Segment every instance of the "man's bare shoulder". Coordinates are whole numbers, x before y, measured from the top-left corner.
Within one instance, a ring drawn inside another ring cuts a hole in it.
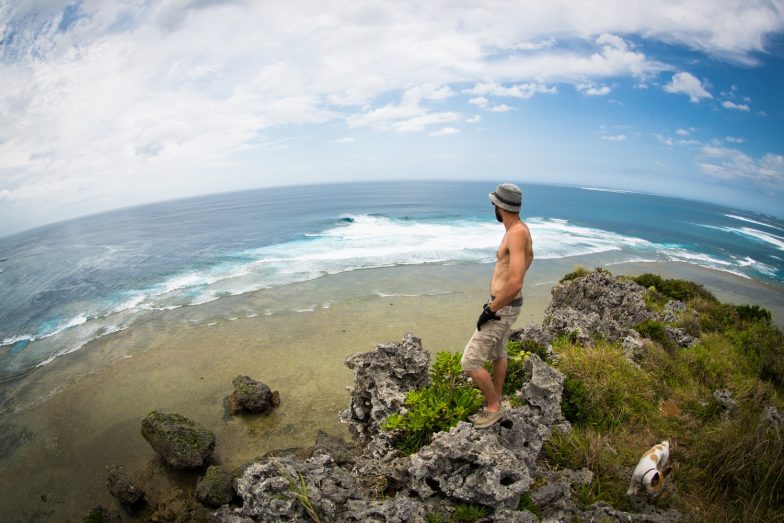
[[[522,221],[517,221],[511,226],[507,232],[507,236],[514,236],[524,241],[530,240],[530,231],[527,225]]]

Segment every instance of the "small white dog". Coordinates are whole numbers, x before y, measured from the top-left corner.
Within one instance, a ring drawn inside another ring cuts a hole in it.
[[[628,490],[626,495],[633,495],[637,493],[640,487],[644,486],[647,493],[652,496],[657,495],[661,490],[665,480],[671,471],[671,467],[664,468],[669,456],[669,441],[665,440],[646,451],[634,470]]]

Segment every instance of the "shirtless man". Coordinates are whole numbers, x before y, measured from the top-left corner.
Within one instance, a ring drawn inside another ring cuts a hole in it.
[[[494,206],[497,220],[503,223],[506,231],[497,253],[497,261],[490,287],[492,297],[484,306],[477,322],[477,329],[465,348],[460,365],[486,397],[486,406],[473,420],[475,428],[487,428],[503,418],[503,410],[500,404],[507,367],[506,346],[510,337],[511,327],[516,320],[523,305],[522,292],[524,277],[533,260],[532,242],[529,229],[519,218],[523,193],[516,185],[507,183],[496,186],[496,191],[488,195]],[[484,367],[484,361],[492,360],[493,371],[492,377]]]

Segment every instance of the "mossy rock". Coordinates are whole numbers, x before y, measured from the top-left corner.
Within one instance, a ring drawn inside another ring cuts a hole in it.
[[[235,495],[233,485],[233,476],[227,472],[220,466],[210,466],[207,471],[204,477],[200,479],[196,487],[195,494],[196,498],[203,504],[212,507],[219,507],[230,502]]]
[[[278,391],[272,391],[269,386],[259,381],[254,380],[247,376],[239,375],[233,379],[232,383],[235,389],[228,399],[228,409],[231,414],[237,414],[243,411],[255,413],[262,413],[270,411],[280,404],[280,399]]]
[[[185,417],[177,414],[166,414],[154,411],[144,418],[141,423],[141,434],[168,464],[176,468],[192,468],[201,467],[214,449],[215,443],[214,433]]]

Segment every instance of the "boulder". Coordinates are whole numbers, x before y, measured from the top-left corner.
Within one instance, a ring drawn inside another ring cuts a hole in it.
[[[460,502],[498,507],[513,508],[517,506],[521,494],[527,490],[531,482],[527,467],[509,450],[500,443],[497,435],[489,430],[478,431],[470,423],[460,422],[450,431],[436,434],[430,444],[411,456],[408,470],[410,477],[409,489],[419,497],[426,498],[436,495],[446,496]]]
[[[562,333],[578,332],[578,341],[582,344],[591,344],[585,340],[592,335],[599,334],[612,342],[624,338],[632,326],[649,319],[657,319],[659,315],[646,309],[644,297],[646,289],[632,281],[617,279],[604,270],[595,270],[588,275],[556,284],[551,290],[552,300],[545,312],[542,328],[553,338]]]
[[[262,413],[270,411],[280,404],[280,400],[278,391],[273,391],[265,384],[259,381],[254,380],[247,376],[241,375],[234,378],[232,382],[235,389],[228,399],[228,406],[229,410],[232,415],[239,413],[243,411],[254,413]]]
[[[131,507],[141,502],[145,495],[144,489],[136,482],[131,478],[122,465],[116,465],[107,467],[108,475],[106,485],[112,495],[125,507]]]
[[[219,507],[230,502],[234,497],[233,476],[227,472],[220,466],[210,466],[207,470],[205,476],[198,481],[195,491],[195,495],[196,499],[206,506],[215,507]]]
[[[166,414],[154,411],[144,418],[141,423],[141,431],[142,435],[159,455],[170,465],[176,468],[190,468],[201,467],[214,449],[215,443],[215,437],[212,432],[183,416],[175,414]]]
[[[379,345],[372,351],[352,354],[347,357],[345,364],[354,371],[354,386],[348,388],[350,395],[349,408],[341,412],[340,420],[347,425],[351,434],[364,445],[380,432],[380,425],[389,414],[400,411],[408,391],[424,387],[429,384],[429,375],[430,353],[422,348],[421,340],[409,332],[405,334],[403,342]]]

